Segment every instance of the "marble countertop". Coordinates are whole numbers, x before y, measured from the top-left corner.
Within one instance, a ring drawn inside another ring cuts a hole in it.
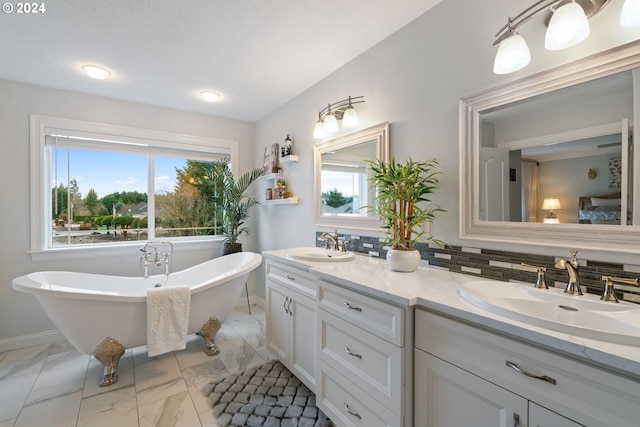
[[[400,273],[389,270],[386,261],[381,259],[357,255],[355,260],[346,262],[312,262],[292,260],[286,257],[286,250],[263,251],[264,257],[310,272],[322,279],[404,307],[425,308],[525,342],[549,349],[582,361],[614,371],[626,376],[631,376],[640,379],[640,347],[605,342],[581,337],[534,326],[486,311],[469,303],[461,298],[457,292],[460,285],[471,281],[488,280],[474,276],[451,272],[431,267],[419,267],[417,271],[412,273]]]

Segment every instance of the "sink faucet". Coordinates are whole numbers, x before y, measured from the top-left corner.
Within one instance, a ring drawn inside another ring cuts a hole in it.
[[[330,244],[328,242],[333,241],[334,246],[334,250],[338,251],[339,249],[338,234],[337,228],[332,236],[331,234],[330,234],[326,232],[323,232],[320,237],[320,238],[325,240],[325,249],[330,249]]]
[[[564,292],[569,295],[583,295],[578,282],[579,266],[579,262],[576,256],[578,250],[571,250],[572,257],[569,260],[565,259],[561,259],[556,262],[555,265],[556,268],[566,269],[569,277],[568,282],[566,288]]]
[[[540,289],[548,289],[545,279],[545,275],[546,269],[545,267],[536,266],[523,263],[520,264],[524,269],[536,271],[537,273],[537,280],[534,287]]]
[[[640,287],[639,280],[638,278],[630,279],[632,278],[624,278],[602,275],[602,281],[605,281],[604,293],[600,299],[606,302],[611,302],[620,303],[616,295],[615,296],[614,285],[615,282],[627,284],[635,286]]]

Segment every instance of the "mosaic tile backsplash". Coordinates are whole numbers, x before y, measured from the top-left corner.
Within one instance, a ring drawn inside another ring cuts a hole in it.
[[[568,279],[567,272],[563,269],[554,268],[557,256],[536,255],[514,252],[456,246],[441,247],[420,242],[415,248],[420,251],[423,264],[463,274],[505,281],[513,281],[535,283],[537,278],[537,272],[523,269],[520,263],[525,263],[546,268],[546,283],[550,286],[565,287]],[[640,277],[640,265],[634,265],[585,260],[577,253],[580,262],[579,283],[589,293],[602,295],[605,286],[600,278],[604,275],[628,278]],[[340,246],[343,240],[349,240],[348,249],[354,252],[385,259],[387,249],[378,237],[339,234]],[[621,300],[640,303],[640,289],[630,285],[616,284],[616,295]],[[325,245],[324,240],[320,239],[321,232],[316,232],[316,246],[321,247]],[[566,258],[571,258],[568,250]]]

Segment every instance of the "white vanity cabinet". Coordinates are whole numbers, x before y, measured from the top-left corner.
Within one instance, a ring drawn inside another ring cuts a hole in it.
[[[625,427],[640,426],[640,381],[570,359],[557,353],[521,342],[417,308],[415,316],[415,388],[414,401],[416,426],[433,427],[462,425],[544,427],[573,427],[577,426],[602,427],[608,426]]]
[[[314,393],[316,388],[316,309],[317,289],[316,278],[307,272],[269,260],[267,264],[266,299],[266,347],[274,355],[298,378]]]
[[[412,381],[411,377],[412,357],[412,339],[413,328],[407,325],[413,322],[412,310],[384,302],[343,287],[320,281],[318,289],[317,338],[318,365],[317,402],[319,408],[338,426],[412,426]]]

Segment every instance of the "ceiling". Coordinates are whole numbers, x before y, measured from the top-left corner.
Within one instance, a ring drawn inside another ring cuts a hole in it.
[[[36,14],[3,13],[0,19],[0,79],[20,82],[254,122],[261,119],[428,10],[442,0],[325,0],[321,1],[283,0],[110,0],[57,0],[44,3],[46,11]],[[81,72],[84,63],[106,67],[112,74],[108,80],[93,80]],[[215,103],[204,103],[197,94],[206,89],[221,93],[221,99]]]

